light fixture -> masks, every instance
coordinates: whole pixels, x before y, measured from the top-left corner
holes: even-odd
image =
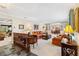
[[[71,26],[72,25],[67,24],[65,29],[64,30],[65,32],[71,34],[69,33],[74,33],[74,31]]]
[[[72,29],[71,25],[67,24],[64,30],[65,33],[68,33],[69,44],[70,43],[72,42],[72,38],[71,34],[75,33],[74,32],[73,27]]]

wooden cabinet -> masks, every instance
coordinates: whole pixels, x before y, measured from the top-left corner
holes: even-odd
[[[30,51],[30,46],[29,42],[27,38],[27,34],[19,33],[15,33],[13,34],[14,38],[14,44],[22,48],[22,49],[26,50],[27,53],[31,52]]]

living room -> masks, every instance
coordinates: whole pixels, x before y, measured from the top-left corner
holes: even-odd
[[[79,4],[77,3],[0,3],[0,56],[79,56],[78,46],[79,44],[79,32],[78,34],[79,30],[78,24],[79,20]],[[71,50],[66,50],[69,49]]]

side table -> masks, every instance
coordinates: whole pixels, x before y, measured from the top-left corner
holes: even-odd
[[[69,44],[61,43],[61,55],[64,56],[77,56],[78,54],[78,49],[77,45]]]

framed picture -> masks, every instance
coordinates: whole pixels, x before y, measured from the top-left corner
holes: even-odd
[[[34,24],[36,25],[34,25],[34,30],[38,30],[39,29],[39,25]]]
[[[19,25],[19,29],[24,29],[24,25],[20,24]]]

